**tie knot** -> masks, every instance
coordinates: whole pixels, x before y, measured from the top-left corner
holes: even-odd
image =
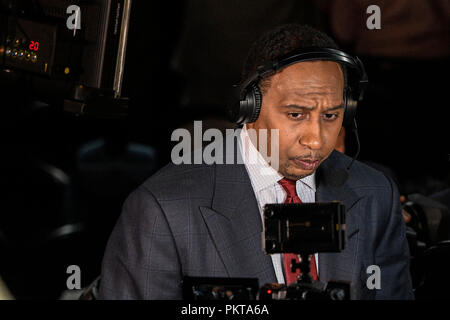
[[[296,186],[296,181],[285,178],[282,178],[279,182],[279,184],[283,187],[287,194],[287,196],[292,198],[297,197]]]

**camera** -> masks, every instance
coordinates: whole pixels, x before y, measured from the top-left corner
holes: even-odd
[[[285,253],[294,253],[299,255],[299,262],[293,259],[290,266],[293,273],[300,267],[301,273],[296,281],[288,285],[276,283],[267,283],[259,287],[258,279],[246,278],[221,278],[183,277],[183,295],[186,300],[320,300],[350,300],[352,296],[351,284],[347,281],[330,281],[325,284],[317,280],[313,280],[309,274],[311,255],[317,252],[341,252],[345,247],[345,207],[339,202],[327,202],[324,203],[266,204],[264,208],[264,225],[263,248],[266,254]]]

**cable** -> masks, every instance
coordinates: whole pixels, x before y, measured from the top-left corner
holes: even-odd
[[[352,131],[354,134],[356,138],[357,144],[357,149],[356,153],[353,158],[348,167],[347,166],[347,170],[351,170],[350,169],[356,159],[359,155],[360,151],[360,142],[359,138],[357,125],[356,118],[353,119]]]

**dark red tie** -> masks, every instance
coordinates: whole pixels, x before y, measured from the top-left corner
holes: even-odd
[[[284,178],[279,181],[279,184],[283,187],[287,194],[287,196],[284,203],[302,203],[301,199],[298,196],[296,190],[296,181]],[[286,280],[286,284],[289,284],[293,282],[297,281],[297,276],[301,273],[299,269],[296,270],[296,273],[291,272],[291,263],[292,259],[295,259],[297,263],[299,262],[298,255],[290,253],[284,253],[284,261]],[[311,256],[310,275],[314,281],[319,279],[317,275],[315,259],[314,255]]]

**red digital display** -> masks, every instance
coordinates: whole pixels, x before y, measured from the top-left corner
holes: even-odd
[[[29,50],[36,51],[40,50],[39,49],[39,42],[37,41],[30,41]]]

